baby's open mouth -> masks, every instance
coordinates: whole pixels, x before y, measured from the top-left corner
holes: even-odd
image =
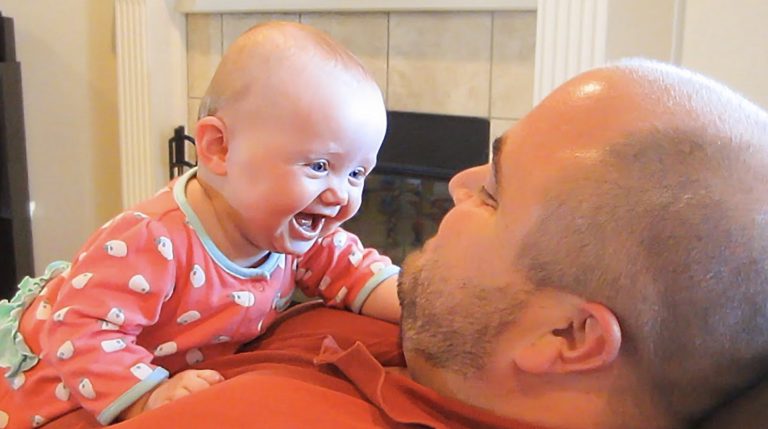
[[[299,232],[303,234],[307,238],[313,238],[318,235],[324,223],[325,217],[317,214],[303,213],[303,212],[294,216],[292,220]]]

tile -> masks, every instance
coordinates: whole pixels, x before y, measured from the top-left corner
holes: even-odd
[[[490,132],[489,137],[491,142],[502,135],[518,121],[516,120],[494,118],[490,118]]]
[[[221,15],[195,14],[188,14],[187,19],[187,62],[188,96],[193,97],[199,97],[203,96],[221,58]]]
[[[281,21],[286,21],[299,22],[299,14],[289,14],[247,13],[245,14],[227,14],[223,15],[223,49],[226,50],[237,37],[247,30],[254,26],[265,22],[278,20]]]
[[[201,100],[200,98],[188,98],[188,115],[186,127],[186,133],[194,137],[196,129],[196,124],[198,117],[198,112]]]
[[[490,120],[489,149],[488,153],[489,155],[489,161],[492,154],[492,150],[491,145],[496,138],[501,136],[518,121],[516,120],[492,118]]]
[[[185,125],[185,133],[195,139],[196,137],[196,131],[197,113],[201,100],[198,98],[190,98],[188,100],[188,111],[187,122]],[[189,142],[185,143],[185,159],[196,164],[197,163],[197,159],[194,145]]]
[[[536,28],[536,12],[531,12],[494,12],[493,34],[492,80],[491,85],[491,117],[520,118],[532,108],[534,81]]]
[[[489,107],[492,13],[459,13],[430,13],[390,13],[388,96],[389,109],[399,110],[488,117]]]
[[[301,15],[301,22],[312,26],[326,32],[337,41],[349,49],[353,54],[357,56],[372,75],[384,94],[386,94],[387,84],[388,17],[387,13],[306,13]]]

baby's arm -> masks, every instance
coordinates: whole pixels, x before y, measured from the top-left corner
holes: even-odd
[[[171,242],[164,227],[147,219],[129,214],[125,214],[114,221],[89,243],[73,265],[53,303],[53,314],[41,336],[43,351],[41,358],[51,365],[61,379],[62,397],[73,400],[96,416],[102,424],[108,424],[126,408],[168,379],[168,371],[153,364],[154,354],[136,342],[137,336],[146,327],[157,322],[165,299],[172,293],[175,280],[175,267]]]
[[[397,282],[398,276],[395,275],[383,281],[368,297],[362,307],[361,313],[365,315],[396,323],[400,322],[401,309],[397,294]]]
[[[151,391],[146,393],[118,416],[118,420],[126,420],[142,413],[183,397],[195,392],[203,390],[224,380],[221,374],[213,370],[186,370],[179,373],[167,380]]]
[[[390,259],[369,248],[364,248],[356,236],[339,228],[318,241],[305,255],[300,258],[295,282],[307,296],[320,296],[328,305],[342,307],[371,316],[394,322],[398,321],[400,312],[396,290],[397,276],[400,268],[393,265]]]

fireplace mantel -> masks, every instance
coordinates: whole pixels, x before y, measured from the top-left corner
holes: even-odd
[[[186,55],[186,15],[192,13],[293,12],[454,11],[537,10],[537,25],[533,103],[537,102],[559,84],[580,71],[604,63],[607,37],[608,0],[366,0],[115,0],[116,46],[118,73],[118,106],[123,206],[128,207],[150,196],[167,181],[167,141],[176,126],[186,123],[187,114]]]
[[[475,11],[536,10],[538,1],[534,0],[383,0],[263,0],[259,1],[247,0],[177,0],[176,10],[182,13],[238,13],[279,12],[393,12],[416,11]]]

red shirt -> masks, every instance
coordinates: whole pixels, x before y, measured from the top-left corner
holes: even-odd
[[[208,389],[166,405],[114,426],[118,429],[166,427],[193,428],[401,428],[409,427],[487,429],[493,428],[532,429],[538,426],[508,419],[440,395],[402,375],[385,370],[385,366],[402,366],[404,361],[398,345],[399,331],[397,326],[371,318],[326,308],[309,308],[305,306],[290,311],[256,342],[248,346],[246,352],[209,362],[207,366],[221,372],[228,380]],[[45,428],[87,428],[96,425],[87,414],[76,411]]]

